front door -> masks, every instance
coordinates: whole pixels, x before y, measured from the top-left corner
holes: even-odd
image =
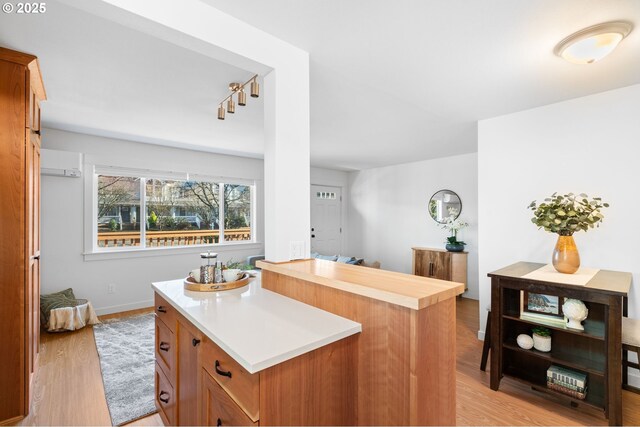
[[[326,255],[336,255],[340,254],[342,243],[341,207],[342,203],[341,188],[337,187],[311,185],[311,251]]]

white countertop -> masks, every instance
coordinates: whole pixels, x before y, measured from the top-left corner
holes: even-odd
[[[255,373],[290,359],[357,333],[361,332],[361,324],[267,290],[261,289],[259,276],[246,287],[220,292],[200,292],[184,290],[183,279],[152,283],[152,287],[185,317],[250,373]]]

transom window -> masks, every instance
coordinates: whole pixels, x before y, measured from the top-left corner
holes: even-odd
[[[336,199],[336,193],[334,192],[317,192],[316,195],[317,198],[322,199]]]
[[[142,173],[138,175],[110,173],[96,173],[95,193],[97,202],[94,227],[96,237],[94,243],[97,250],[131,247],[145,248],[160,247],[173,247],[214,244],[233,241],[253,241],[252,225],[254,184],[225,182],[211,179],[189,179],[145,178]]]

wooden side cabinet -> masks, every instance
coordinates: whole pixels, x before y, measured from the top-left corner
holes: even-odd
[[[535,390],[566,402],[579,409],[588,408],[602,411],[611,425],[622,425],[622,407],[621,360],[622,356],[621,329],[625,303],[632,281],[632,273],[600,270],[585,285],[578,285],[568,282],[555,282],[531,279],[527,275],[545,265],[536,263],[520,262],[487,274],[491,279],[491,389],[498,390],[502,379],[505,377],[530,386]],[[563,324],[551,323],[521,315],[521,307],[524,303],[524,292],[557,297],[560,302],[565,298],[579,299],[588,307],[588,316],[583,325],[583,331],[568,328]],[[585,399],[578,399],[549,388],[547,382],[547,371],[553,365],[586,374],[587,390]],[[532,329],[538,326],[544,326],[551,330],[552,344],[550,352],[541,352],[535,349],[524,349],[518,346],[517,337],[521,334],[531,335]]]
[[[4,351],[0,352],[0,376],[3,385],[0,389],[0,425],[16,423],[28,414],[32,395],[32,383],[37,367],[39,349],[40,247],[40,102],[46,99],[37,58],[31,55],[7,49],[0,48],[0,202],[4,208],[0,210],[0,234],[2,241],[0,248],[0,300],[3,308],[0,314],[0,335]]]
[[[418,247],[412,248],[413,254],[413,274],[420,276],[462,283],[465,285],[465,291],[468,289],[467,284],[467,252],[450,252],[443,249]]]

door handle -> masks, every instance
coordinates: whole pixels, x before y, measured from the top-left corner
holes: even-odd
[[[225,376],[231,378],[232,376],[232,375],[231,371],[222,371],[220,368],[220,363],[217,359],[215,362],[215,370],[218,375]]]
[[[160,350],[167,352],[169,351],[170,347],[169,343],[165,342],[160,342],[159,347]]]
[[[201,340],[194,338],[192,340],[192,344],[195,348],[201,341]]]
[[[216,425],[217,427],[221,427],[222,426],[222,422],[220,418],[218,418],[217,421]]]
[[[433,276],[433,272],[434,264],[431,262],[430,261],[429,268],[429,276]]]
[[[159,400],[165,404],[169,402],[169,398],[170,396],[168,392],[162,391],[161,391],[159,395]]]

